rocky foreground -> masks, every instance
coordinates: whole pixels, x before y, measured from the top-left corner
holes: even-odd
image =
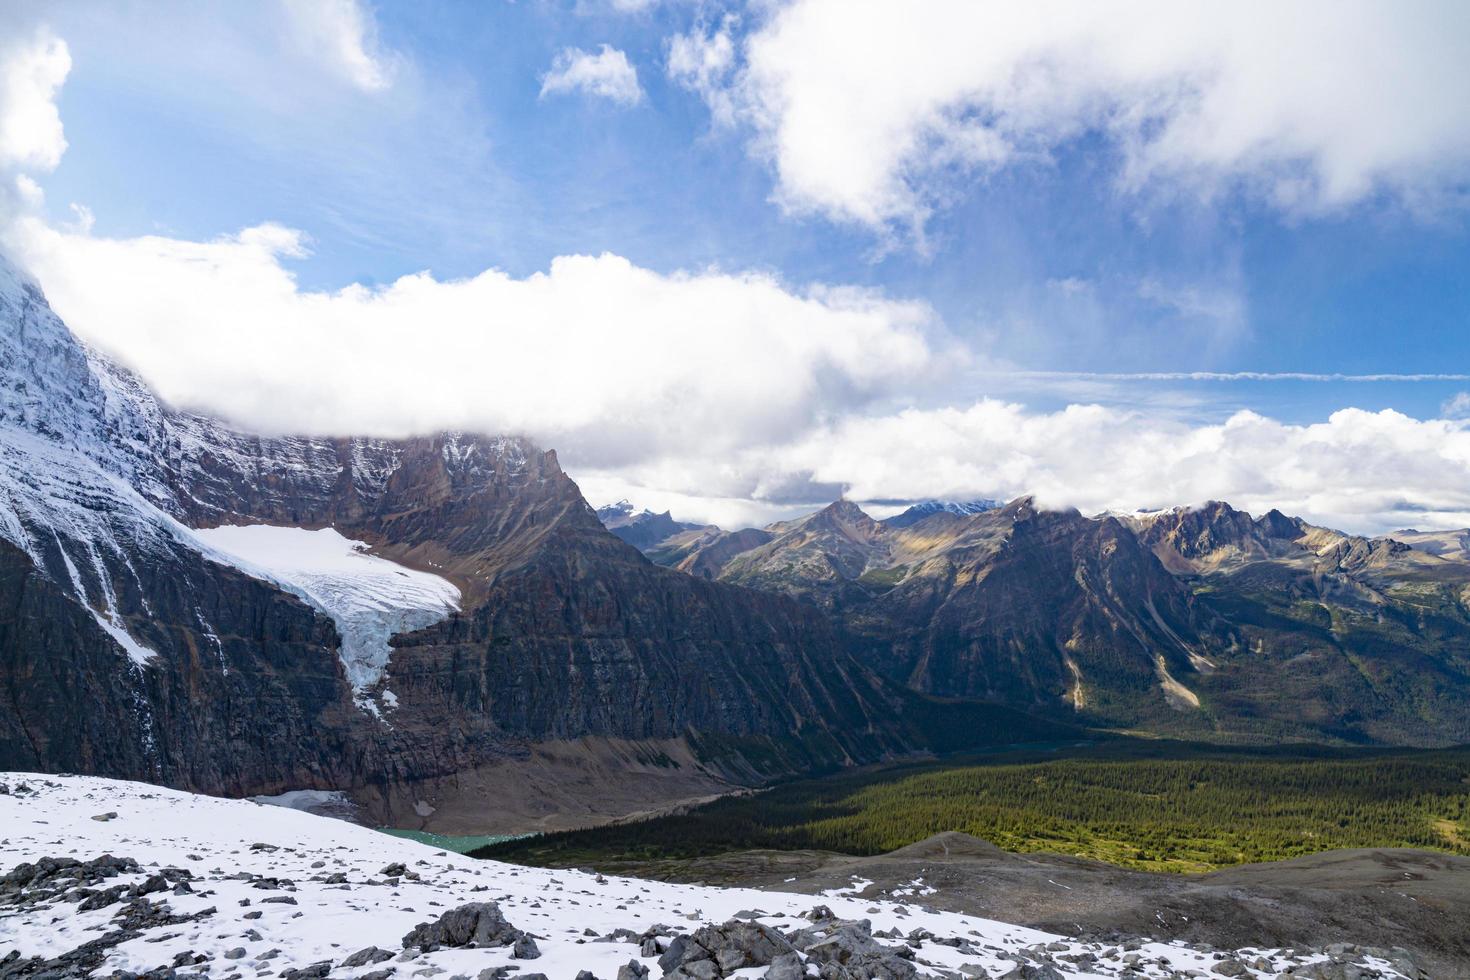
[[[0,851],[10,863],[0,884],[0,977],[206,976],[215,980],[408,977],[640,980],[644,977],[899,980],[917,977],[1426,977],[1400,950],[1217,949],[1180,943],[1084,941],[932,908],[907,900],[875,902],[836,895],[813,896],[642,881],[479,861],[303,812],[93,777],[0,773]]]

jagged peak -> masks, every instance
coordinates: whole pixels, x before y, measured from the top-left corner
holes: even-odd
[[[1034,495],[1026,494],[1013,499],[999,509],[1000,515],[1013,521],[1022,520],[1032,517],[1041,509],[1037,507]]]

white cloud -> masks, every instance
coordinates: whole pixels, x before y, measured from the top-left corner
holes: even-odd
[[[1194,504],[1220,498],[1258,514],[1274,507],[1329,525],[1373,534],[1407,526],[1450,527],[1470,525],[1470,425],[1456,421],[1414,419],[1393,411],[1340,410],[1316,425],[1291,425],[1243,410],[1220,424],[1195,424],[1131,410],[1077,404],[1055,412],[1033,412],[1018,404],[986,399],[966,407],[868,416],[854,413],[809,431],[785,445],[754,448],[722,461],[694,452],[681,459],[630,466],[618,473],[589,474],[589,486],[675,508],[685,518],[721,518],[744,522],[805,509],[842,491],[857,500],[1036,496],[1045,506],[1077,506],[1083,513]]]
[[[1441,407],[1441,414],[1448,419],[1465,419],[1470,418],[1470,391],[1460,391],[1444,402]]]
[[[380,45],[375,17],[357,0],[281,0],[288,22],[298,41],[344,78],[363,91],[378,92],[392,85],[395,59]]]
[[[1314,0],[1212,4],[1149,0],[1111,4],[1043,0],[1022,4],[975,3],[970,0],[799,0],[777,10],[745,40],[739,71],[711,89],[718,113],[723,99],[733,100],[777,174],[779,199],[790,209],[883,229],[902,224],[917,229],[963,180],[996,167],[1048,160],[1052,151],[1085,134],[1100,134],[1117,150],[1119,183],[1130,191],[1170,185],[1207,193],[1241,188],[1296,214],[1341,208],[1383,192],[1427,208],[1439,194],[1463,188],[1470,166],[1470,8],[1459,0],[1436,0],[1405,6],[1366,0]]]
[[[701,24],[688,33],[671,37],[668,42],[667,74],[670,78],[701,97],[707,104],[716,123],[722,125],[732,125],[736,119],[736,105],[728,86],[736,61],[735,41],[732,36],[739,21],[732,15],[724,18],[718,28],[708,29]]]
[[[72,66],[66,42],[41,29],[29,35],[0,42],[0,170],[51,171],[58,165],[67,145],[55,99]]]
[[[301,290],[283,262],[305,251],[300,233],[269,224],[209,243],[157,237],[115,240],[48,226],[31,217],[12,227],[11,247],[40,280],[55,308],[79,334],[138,368],[168,398],[271,431],[403,434],[449,429],[527,434],[589,465],[617,465],[698,446],[714,452],[776,442],[815,423],[824,413],[859,406],[928,374],[935,361],[925,334],[934,316],[924,304],[891,300],[875,292],[824,286],[795,291],[765,273],[655,273],[614,255],[560,257],[545,272],[519,279],[493,269],[469,279],[442,282],[424,272],[376,289],[356,284],[332,293]]]
[[[550,70],[544,77],[540,95],[565,94],[579,91],[586,94],[606,98],[626,106],[636,105],[645,97],[635,69],[624,52],[604,43],[596,54],[577,48],[565,48],[555,56]]]

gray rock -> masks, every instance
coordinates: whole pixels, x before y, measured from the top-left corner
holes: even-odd
[[[514,942],[512,954],[513,958],[526,960],[539,958],[541,953],[533,938],[525,934],[521,934]]]
[[[860,922],[836,920],[796,932],[791,938],[796,948],[807,954],[809,961],[818,964],[823,980],[910,980],[917,975],[917,969],[901,954],[910,950],[897,950],[880,944],[872,937],[870,927],[866,920]]]
[[[798,954],[792,952],[779,954],[772,959],[770,966],[765,974],[765,980],[802,980],[805,974],[804,964]]]
[[[493,902],[468,903],[444,913],[434,923],[421,923],[402,938],[404,947],[426,950],[433,946],[456,947],[496,947],[513,945],[523,934],[506,921],[497,903]]]
[[[648,968],[635,960],[631,960],[626,964],[620,967],[616,976],[616,980],[646,980],[650,972]]]
[[[1019,963],[1000,976],[997,980],[1063,980],[1062,975],[1055,968],[1045,964],[1029,963]]]
[[[354,968],[384,962],[392,958],[392,953],[374,946],[370,946],[352,954],[342,961],[341,966],[345,968]]]

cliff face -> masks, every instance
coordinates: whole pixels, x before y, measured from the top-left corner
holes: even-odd
[[[908,533],[925,540],[945,539],[948,545],[905,566],[898,582],[849,614],[853,630],[868,639],[875,652],[890,650],[887,668],[918,690],[947,696],[983,697],[1013,704],[1065,707],[1111,723],[1132,723],[1198,706],[1190,687],[1197,671],[1191,655],[1198,641],[1186,592],[1119,522],[1092,521],[1074,512],[1039,511],[1026,499],[970,517],[934,516],[914,525]]]
[[[153,655],[143,663],[133,661],[66,588],[45,576],[23,551],[0,541],[0,756],[8,766],[37,770],[109,773],[220,793],[243,794],[278,786],[337,783],[349,777],[351,754],[343,751],[358,711],[347,696],[332,623],[293,598],[257,580],[187,554],[155,554],[133,564],[137,575],[117,597],[125,628]]]

